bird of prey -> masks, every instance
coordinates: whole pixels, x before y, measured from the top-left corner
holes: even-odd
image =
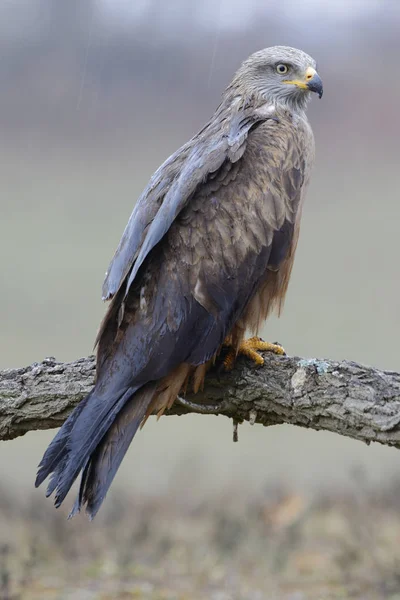
[[[97,371],[95,387],[70,415],[48,448],[39,466],[36,487],[52,474],[46,495],[55,494],[55,506],[61,505],[78,475],[82,472],[79,493],[70,515],[76,514],[84,505],[90,518],[96,514],[137,430],[150,414],[162,414],[190,384],[196,392],[202,384],[208,366],[225,344],[230,346],[235,357],[240,351],[263,363],[257,350],[268,349],[282,353],[282,348],[261,341],[257,336],[244,341],[246,329],[254,334],[273,309],[280,310],[288,285],[298,238],[302,205],[314,157],[314,139],[305,112],[311,93],[316,92],[321,98],[323,89],[314,59],[302,51],[277,45],[254,53],[240,66],[211,119],[195,136],[164,162],[155,173],[136,204],[108,270],[103,287],[103,299],[111,301],[97,336]]]

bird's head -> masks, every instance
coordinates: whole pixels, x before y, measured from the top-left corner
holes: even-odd
[[[313,91],[322,97],[323,89],[322,81],[316,70],[316,63],[314,59],[301,50],[283,46],[274,46],[254,53],[243,63],[237,72],[233,81],[233,87],[241,88],[241,93],[258,94],[278,105],[286,105],[290,110],[304,109]]]

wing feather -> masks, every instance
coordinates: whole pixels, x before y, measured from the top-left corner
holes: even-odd
[[[209,175],[219,171],[226,160],[234,163],[240,159],[244,152],[247,136],[252,127],[266,120],[274,118],[274,106],[268,105],[255,106],[248,102],[243,106],[239,97],[227,120],[224,111],[217,111],[215,117],[189,142],[168,159],[156,172],[140,198],[130,218],[119,245],[107,272],[103,288],[103,299],[107,300],[113,297],[127,278],[126,293],[127,293],[141,266],[151,250],[161,240],[198,186],[206,180]]]
[[[119,245],[107,270],[102,292],[103,300],[109,300],[116,294],[129,272],[146,235],[149,226],[158,212],[167,191],[179,171],[181,164],[186,159],[188,143],[166,160],[154,174],[135,206],[124,231]]]

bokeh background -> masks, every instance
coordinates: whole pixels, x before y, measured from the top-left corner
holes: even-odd
[[[137,198],[158,165],[199,129],[210,116],[237,66],[252,52],[275,43],[299,47],[316,58],[325,89],[323,101],[313,100],[309,112],[317,143],[317,163],[304,211],[299,247],[283,317],[270,320],[263,333],[268,340],[279,340],[290,354],[355,360],[387,369],[399,370],[399,245],[400,195],[398,183],[400,124],[400,4],[394,0],[267,0],[17,0],[0,2],[0,193],[1,319],[0,368],[19,367],[49,356],[65,361],[89,354],[105,308],[100,298],[103,276]],[[59,547],[78,534],[92,547],[103,530],[108,550],[96,557],[95,580],[107,578],[119,541],[108,533],[131,524],[163,522],[162,507],[184,512],[189,532],[195,507],[201,506],[201,528],[180,547],[188,557],[207,527],[215,526],[215,509],[231,514],[233,504],[241,526],[249,520],[244,507],[289,505],[289,523],[323,498],[343,498],[334,506],[352,504],[383,490],[389,503],[391,485],[400,478],[400,454],[395,450],[287,426],[269,428],[240,426],[240,444],[231,443],[231,422],[217,417],[184,417],[150,421],[133,442],[97,524],[64,525],[65,513],[56,513],[41,491],[32,492],[35,468],[54,432],[38,432],[0,445],[0,478],[4,509],[0,522],[6,542],[0,564],[16,566],[20,546],[40,572],[44,560],[37,548],[43,528],[55,533],[47,547]],[[193,566],[149,584],[150,575],[136,574],[139,598],[160,591],[162,598],[183,598],[169,581],[179,580],[187,598],[253,598],[312,597],[311,587],[305,592],[292,572],[293,591],[279,587],[286,575],[270,562],[259,564],[253,587],[240,591],[245,576],[229,580],[222,549],[203,539],[204,554],[214,553],[214,567],[221,559],[224,567],[213,583],[207,578],[212,569],[207,562],[202,580]],[[59,583],[52,583],[60,598],[79,597],[74,585],[89,575],[81,570],[73,585],[68,579],[65,563],[73,563],[77,548],[66,551]],[[144,556],[127,541],[124,566],[138,565]],[[15,543],[15,531],[28,531],[28,522],[41,524],[27,547],[25,536]],[[311,540],[310,572],[314,575],[321,551]],[[241,537],[234,533],[237,563],[243,565]],[[373,510],[369,504],[358,530],[365,531]],[[178,518],[167,534],[174,539],[180,523]],[[353,548],[361,551],[364,542],[356,534]],[[391,527],[400,529],[396,506]],[[149,531],[143,538],[152,547]],[[379,588],[378,598],[390,593]],[[276,539],[268,529],[267,539]],[[323,538],[329,546],[329,532]]]

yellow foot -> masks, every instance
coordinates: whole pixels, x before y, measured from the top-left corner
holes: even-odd
[[[242,342],[239,347],[237,353],[232,348],[228,353],[224,360],[224,365],[226,370],[230,370],[233,368],[237,354],[242,354],[254,361],[258,366],[262,366],[264,363],[264,358],[256,351],[269,351],[279,355],[285,355],[285,351],[280,345],[263,341],[260,337],[253,337]]]

